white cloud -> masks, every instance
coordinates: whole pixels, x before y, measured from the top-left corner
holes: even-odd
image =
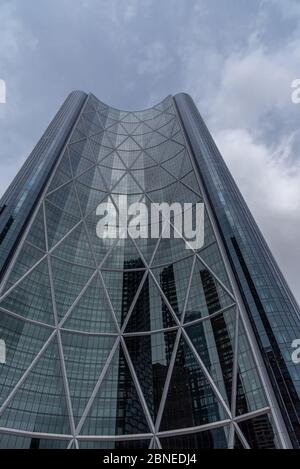
[[[251,134],[243,128],[221,130],[214,135],[216,142],[248,205],[264,234],[289,281],[291,286],[299,298],[298,278],[300,251],[299,241],[300,225],[300,162],[291,164],[291,153],[294,141],[299,136],[295,134],[290,138],[281,142],[275,151],[263,143],[257,143]]]
[[[262,46],[247,53],[241,51],[228,57],[225,61],[222,70],[220,85],[212,99],[211,112],[211,118],[213,125],[218,127],[231,126],[242,125],[253,130],[259,129],[259,122],[274,111],[286,108],[291,105],[291,83],[299,73],[300,44],[292,41],[286,48],[275,53],[267,53]]]

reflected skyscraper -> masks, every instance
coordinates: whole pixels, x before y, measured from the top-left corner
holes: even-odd
[[[0,338],[6,342],[7,362],[0,366],[0,448],[154,448],[173,449],[232,448],[279,448],[300,447],[300,367],[292,362],[292,341],[300,336],[300,311],[273,257],[191,98],[185,94],[170,96],[150,109],[135,112],[117,110],[101,102],[92,94],[72,92],[0,201]],[[205,204],[205,245],[198,250],[186,249],[185,237],[166,239],[99,238],[96,233],[98,204],[113,204],[120,212],[128,208],[118,205],[119,195],[127,195],[127,203],[176,203]]]

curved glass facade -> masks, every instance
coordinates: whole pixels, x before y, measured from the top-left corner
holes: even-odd
[[[208,200],[201,183],[201,166],[197,169],[173,96],[150,109],[136,112],[119,111],[102,103],[92,95],[88,95],[77,113],[64,146],[57,154],[56,164],[27,222],[27,227],[14,249],[0,287],[0,338],[6,341],[7,353],[6,365],[0,365],[0,448],[160,448],[173,449],[230,448],[277,448],[289,446],[290,442],[255,339],[240,304]],[[114,206],[121,217],[134,202],[142,202],[149,207],[154,203],[205,203],[205,245],[197,250],[186,249],[185,237],[165,239],[138,238],[100,239],[96,232],[99,203]]]

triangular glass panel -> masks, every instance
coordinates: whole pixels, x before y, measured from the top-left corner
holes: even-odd
[[[281,446],[278,440],[278,433],[274,425],[273,420],[270,414],[266,414],[255,417],[251,419],[239,422],[238,425],[250,449],[257,450],[266,450],[279,449]]]
[[[61,210],[47,201],[45,201],[45,208],[47,228],[48,244],[50,249],[62,239],[80,220],[78,217],[65,212]],[[77,216],[81,212],[78,211]]]
[[[86,138],[86,135],[81,131],[75,128],[72,133],[72,135],[69,141],[69,144],[77,143],[77,142],[81,141]]]
[[[99,204],[103,202],[108,197],[107,193],[96,189],[91,188],[87,186],[76,181],[75,184],[82,213],[84,217],[89,214],[92,210],[96,210]],[[96,224],[96,219],[95,222]]]
[[[91,123],[88,121],[82,116],[79,120],[76,126],[76,129],[83,133],[86,136],[88,136],[89,129],[91,128]]]
[[[29,245],[26,241],[23,245],[21,250],[5,285],[4,292],[10,288],[21,278],[37,263],[38,263],[45,254],[45,253],[36,248],[30,244]]]
[[[143,257],[147,263],[149,265],[154,253],[158,243],[158,239],[153,239],[150,237],[146,238],[139,238],[135,239],[135,242],[143,256]]]
[[[52,330],[48,328],[44,328],[15,318],[1,311],[0,332],[0,337],[5,340],[7,353],[7,363],[13,363],[13,366],[2,366],[0,376],[0,386],[1,390],[0,397],[0,406],[1,406],[32,362],[42,348],[44,344],[48,339]]]
[[[229,426],[213,428],[204,431],[198,432],[194,432],[189,434],[177,435],[165,437],[160,437],[160,442],[162,447],[164,451],[171,450],[215,450],[213,449],[220,450],[228,449],[229,441]]]
[[[158,129],[157,128],[157,133],[158,132],[168,139],[171,138],[171,137],[176,120],[177,119],[172,119],[172,120],[167,123],[167,124],[163,126]]]
[[[111,139],[109,137],[107,132],[105,131],[104,131],[94,135],[90,136],[90,140],[93,142],[94,142],[99,145],[110,148],[114,148],[115,146],[115,145]]]
[[[192,254],[191,250],[187,249],[187,246],[185,242],[182,238],[174,238],[174,235],[171,239],[165,238],[160,240],[157,250],[152,263],[152,267],[156,266],[169,265],[188,257]],[[171,231],[172,234],[172,228]]]
[[[77,177],[91,168],[95,165],[95,163],[85,158],[74,151],[70,151],[70,159],[74,176],[75,177]]]
[[[89,188],[92,188],[97,190],[104,191],[106,190],[105,184],[98,167],[94,165],[94,167],[87,171],[79,177],[78,176],[77,181],[82,184],[83,184]]]
[[[235,330],[237,313],[235,308],[224,313],[189,327],[186,330],[196,350],[219,391],[229,407],[231,406],[233,378],[235,342]]]
[[[115,341],[115,337],[103,336],[94,336],[63,332],[61,334],[64,353],[64,357],[72,405],[75,424],[77,426],[95,387],[113,346]]]
[[[124,130],[124,129],[120,124],[119,122],[111,121],[113,122],[109,122],[105,129],[111,133],[112,133],[120,135],[127,135],[127,134]]]
[[[92,112],[84,112],[82,115],[84,118],[98,128],[98,130],[99,130],[103,128],[103,122],[99,119],[99,115],[95,112],[94,111]],[[96,133],[95,131],[94,133]]]
[[[27,236],[26,241],[27,241],[43,251],[46,251],[45,231],[44,214],[43,207],[41,207],[36,215],[31,228]]]
[[[153,274],[155,275],[156,279],[159,284],[162,291],[163,292],[176,315],[180,318],[183,312],[190,279],[192,273],[193,261],[194,257],[192,256],[185,260],[161,267],[160,268],[152,269]]]
[[[258,373],[256,364],[253,355],[243,324],[240,319],[239,324],[238,349],[238,365],[237,388],[236,411],[237,416],[253,412],[259,409],[267,407],[267,402],[264,390]]]
[[[154,421],[157,416],[162,396],[176,338],[177,331],[157,333],[157,334],[126,337],[126,344],[129,353],[149,410]]]
[[[113,193],[124,194],[139,194],[143,193],[143,190],[132,177],[128,172],[120,181],[117,185],[113,187]]]
[[[140,123],[140,121],[133,112],[129,112],[121,119],[122,123]]]
[[[68,182],[72,179],[72,175],[70,165],[68,151],[66,151],[57,169],[56,169],[54,177],[52,181],[48,190],[48,192],[50,192]]]
[[[174,178],[179,179],[182,175],[181,171],[183,162],[183,158],[185,157],[185,151],[183,151],[176,156],[167,161],[163,163],[163,167],[170,173],[172,174]]]
[[[127,135],[119,134],[118,132],[118,134],[107,131],[107,133],[106,131],[108,137],[112,143],[114,148],[116,148],[120,146],[126,140],[128,136]]]
[[[173,371],[160,427],[160,431],[175,430],[175,429],[200,426],[226,419],[225,411],[217,399],[213,390],[185,340],[182,338],[179,344]]]
[[[98,223],[100,219],[100,216],[96,215],[96,210],[93,210],[90,214],[86,219],[86,225],[89,236],[94,254],[99,265],[103,261],[105,257],[116,242],[116,239],[107,237],[105,237],[106,235],[99,233],[97,230]],[[106,198],[101,201],[101,204],[112,204],[111,200],[106,194]],[[106,229],[109,231],[110,226]]]
[[[50,282],[47,259],[44,260],[13,289],[5,298],[0,301],[0,307],[1,307],[26,318],[50,324],[54,324],[54,318]]]
[[[140,126],[140,123],[134,122],[123,122],[120,124],[124,130],[126,134],[133,135],[136,133]]]
[[[209,267],[218,279],[220,279],[223,283],[230,291],[232,290],[221,255],[217,244],[213,244],[206,247],[199,252],[199,255],[201,258]],[[212,232],[208,232],[208,216],[206,219],[207,234],[205,235],[206,245],[211,241],[213,242],[215,238]]]
[[[102,149],[107,151],[110,149],[108,149],[89,139],[88,143],[88,147],[91,154],[91,158],[96,162],[99,160]],[[86,154],[82,155],[85,156],[85,155]]]
[[[70,233],[63,242],[59,244],[57,248],[56,247],[52,253],[52,255],[61,259],[79,264],[85,265],[91,267],[96,267],[95,262],[91,250],[85,227],[83,223],[82,223]]]
[[[142,149],[136,142],[133,138],[129,137],[117,148],[120,150],[133,151],[137,151]]]
[[[81,142],[74,143],[69,145],[69,151],[71,152],[74,151],[78,153],[80,155],[93,162],[95,162],[95,158],[92,146],[92,142],[89,139],[85,138],[86,139],[79,141]],[[72,154],[70,153],[70,157],[72,158]],[[97,145],[97,148],[99,148],[99,145]]]
[[[176,119],[175,124],[172,131],[172,136],[176,135],[181,129],[180,124],[179,125],[178,119]]]
[[[165,329],[176,326],[176,323],[167,305],[163,299],[152,277],[149,275],[143,285],[142,289],[131,314],[126,329],[126,333],[139,332],[144,332]]]
[[[57,314],[60,320],[65,316],[71,306],[79,295],[86,284],[93,274],[93,270],[85,267],[65,262],[57,258],[52,257],[51,260],[53,280],[55,293]]]
[[[116,326],[114,322],[111,310],[102,285],[98,275],[96,275],[87,288],[63,325],[63,329],[69,329],[82,331],[92,333],[116,333]]]
[[[145,268],[145,266],[138,251],[130,237],[127,237],[127,239],[119,239],[115,246],[113,248],[110,254],[104,263],[103,266],[104,269],[118,269],[122,270],[125,269],[129,270],[134,269],[140,269]]]
[[[182,183],[186,184],[188,187],[196,193],[200,195],[201,198],[201,193],[198,182],[195,175],[194,171],[192,171],[189,173],[181,179]]]
[[[138,134],[134,136],[134,141],[138,144],[140,148],[147,148],[155,145],[155,144],[159,145],[160,142],[161,144],[161,139],[165,139],[165,138],[157,134],[155,134],[155,141],[154,138],[154,131],[142,134]]]
[[[172,141],[180,144],[183,146],[185,146],[185,141],[182,131],[179,131],[178,133],[172,136]]]
[[[13,421],[19,430],[39,433],[56,434],[71,434],[68,411],[62,374],[58,347],[55,337],[52,341],[31,371],[0,418],[0,425],[4,427],[9,427]]]
[[[87,136],[93,135],[102,130],[99,119],[92,121],[84,116],[82,116],[77,126],[77,129],[84,133]]]
[[[47,200],[60,209],[67,213],[76,217],[80,214],[76,192],[73,183],[70,183],[57,190],[51,194],[47,195]]]
[[[144,433],[150,433],[150,431],[132,376],[123,352],[120,347],[115,354],[90,410],[80,433],[84,435],[124,435]]]
[[[151,167],[157,165],[157,162],[153,160],[146,153],[142,152],[139,157],[135,160],[130,169],[133,170],[137,170]]]
[[[106,166],[117,169],[125,169],[125,165],[124,164],[117,153],[115,152],[113,152],[103,160],[101,161],[101,165]]]
[[[180,174],[182,178],[189,174],[193,169],[188,151],[186,149],[183,153],[182,165],[181,167]],[[197,185],[197,190],[199,193],[198,183]]]
[[[234,301],[202,263],[197,259],[192,279],[185,317],[185,322],[189,322],[212,315],[223,309],[233,305]]]
[[[107,291],[116,317],[120,326],[124,323],[125,318],[126,318],[138,290],[145,275],[145,271],[142,270],[138,271],[108,271],[102,270],[102,275],[104,282]]]
[[[118,150],[118,154],[126,167],[126,168],[130,168],[132,165],[138,158],[141,154],[141,152],[140,150],[134,151],[122,151]]]

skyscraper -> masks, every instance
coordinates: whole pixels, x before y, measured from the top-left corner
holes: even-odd
[[[224,448],[281,448],[300,447],[300,366],[292,362],[292,342],[300,336],[300,310],[191,98],[184,94],[176,95],[147,110],[134,112],[121,111],[107,106],[91,94],[72,92],[0,202],[0,339],[5,341],[7,353],[6,364],[0,365],[0,448],[146,448],[181,449]],[[128,210],[117,202],[120,195],[127,195],[127,205],[135,203],[205,203],[205,243],[199,250],[186,249],[185,238],[99,238],[96,233],[97,208],[100,203],[111,204],[120,212]]]

